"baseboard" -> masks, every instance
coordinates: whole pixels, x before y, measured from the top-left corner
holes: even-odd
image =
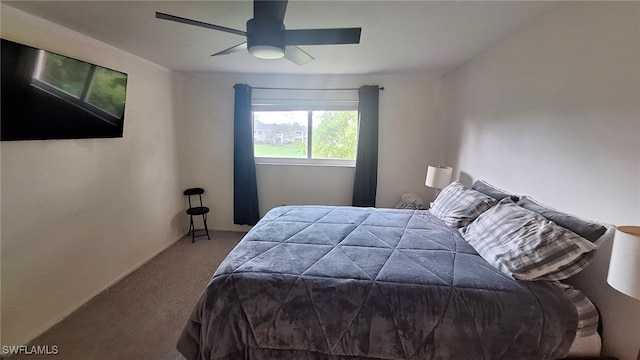
[[[144,265],[156,256],[174,244],[187,235],[187,233],[184,233],[176,239],[165,244],[158,250],[154,252],[113,280],[108,283],[94,294],[86,297],[77,305],[62,313],[33,332],[33,335],[29,336],[27,341],[19,345],[27,345],[55,325],[62,321],[67,317],[82,307],[120,281]],[[3,355],[1,359],[10,359],[11,356]]]
[[[210,231],[222,231],[229,232],[242,233],[246,233],[253,228],[252,226],[244,225],[237,225],[233,227],[223,227],[209,228]]]

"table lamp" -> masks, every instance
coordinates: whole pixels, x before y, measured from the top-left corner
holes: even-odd
[[[607,281],[613,288],[633,298],[640,300],[640,227],[636,226],[620,226],[616,228],[608,272]],[[640,349],[638,355],[638,360],[640,360]]]
[[[452,169],[451,167],[441,166],[428,166],[425,184],[427,187],[431,187],[436,189],[436,199],[439,194],[440,190],[450,184]]]

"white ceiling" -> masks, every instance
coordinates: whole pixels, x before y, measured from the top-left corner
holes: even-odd
[[[289,0],[284,25],[289,29],[343,27],[362,27],[361,44],[355,45],[300,46],[317,59],[301,67],[284,59],[274,60],[259,60],[244,52],[210,58],[211,54],[245,41],[244,37],[232,34],[156,19],[156,11],[194,19],[245,31],[245,22],[252,17],[252,1],[237,0],[233,1],[3,1],[8,5],[49,20],[174,70],[181,71],[241,73],[367,74],[417,74],[429,72],[444,72],[461,65],[510,32],[559,3],[544,1],[318,1]]]

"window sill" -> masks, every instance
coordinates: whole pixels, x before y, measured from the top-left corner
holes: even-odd
[[[355,168],[355,160],[331,159],[317,159],[295,158],[278,158],[256,157],[255,160],[255,165],[273,165],[296,166],[306,166],[329,167],[346,167]]]

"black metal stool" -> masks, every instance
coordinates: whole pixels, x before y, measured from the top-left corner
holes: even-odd
[[[204,193],[204,189],[200,188],[191,188],[184,191],[184,195],[188,196],[189,208],[185,211],[190,217],[190,225],[188,235],[192,235],[192,243],[196,242],[195,241],[195,231],[204,231],[208,239],[210,240],[207,223],[207,215],[209,212],[209,208],[203,206],[201,195]],[[195,229],[193,218],[193,216],[198,216],[201,215],[203,219],[204,229]],[[200,206],[192,207],[191,196],[194,196],[197,195],[200,202]],[[202,235],[197,236],[204,236],[204,234],[200,234]]]

